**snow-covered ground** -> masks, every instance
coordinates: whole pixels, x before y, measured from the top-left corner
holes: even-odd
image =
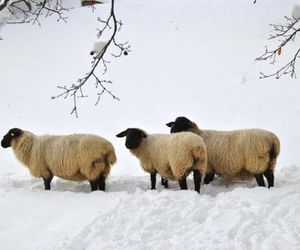
[[[249,0],[213,0],[159,1],[117,0],[116,13],[124,24],[118,38],[120,42],[130,41],[133,50],[128,56],[117,59],[112,58],[105,78],[114,81],[109,87],[122,101],[116,101],[105,95],[99,106],[94,106],[96,99],[92,86],[86,90],[90,98],[79,99],[79,119],[68,114],[72,108],[72,100],[51,100],[51,96],[58,94],[57,85],[71,84],[89,70],[90,55],[95,39],[98,12],[92,13],[90,9],[77,8],[72,11],[67,24],[59,23],[50,18],[43,21],[41,27],[29,25],[9,25],[1,28],[0,54],[1,89],[0,94],[1,123],[0,135],[4,135],[11,127],[19,127],[40,134],[48,133],[57,134],[84,132],[99,134],[112,141],[116,149],[118,160],[107,183],[107,192],[91,192],[88,183],[76,183],[55,178],[50,192],[44,191],[42,180],[31,177],[28,172],[15,158],[10,149],[0,149],[0,249],[216,249],[300,249],[300,158],[299,154],[300,132],[300,85],[298,80],[288,78],[259,80],[259,71],[269,72],[275,69],[263,63],[258,63],[253,60],[263,53],[270,29],[269,24],[283,22],[283,15],[290,15],[296,0],[259,0],[255,5]],[[210,185],[202,186],[200,195],[191,190],[179,191],[178,183],[172,182],[168,191],[158,184],[157,191],[149,191],[150,179],[141,169],[138,162],[124,146],[124,139],[119,139],[114,136],[128,127],[140,127],[149,132],[170,133],[164,124],[182,115],[188,117],[204,128],[227,130],[255,127],[267,129],[276,133],[281,141],[281,150],[275,174],[275,187],[271,189],[257,187],[255,181],[244,183],[226,183],[217,177]],[[282,51],[283,60],[294,51],[296,46]],[[109,6],[101,5],[100,13],[108,12]],[[188,185],[192,190],[193,184],[190,178]]]

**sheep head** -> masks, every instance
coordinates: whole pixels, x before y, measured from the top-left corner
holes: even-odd
[[[12,128],[14,129],[10,129],[6,135],[5,134],[1,142],[1,146],[4,148],[7,148],[11,146],[12,141],[18,139],[23,133],[23,131],[21,129],[17,128]]]
[[[126,148],[130,149],[134,149],[138,148],[141,143],[143,139],[147,137],[147,135],[143,130],[136,128],[129,128],[124,131],[116,135],[116,136],[120,138],[126,136],[126,140],[125,144]]]
[[[189,120],[188,118],[184,117],[177,117],[175,121],[174,122],[170,122],[166,124],[167,126],[171,128],[171,131],[169,132],[173,133],[185,131],[190,131],[191,128],[195,128],[196,124]]]

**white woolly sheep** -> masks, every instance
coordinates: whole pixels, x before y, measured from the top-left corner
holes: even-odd
[[[58,135],[49,135],[37,136],[30,132],[16,128],[10,130],[3,138],[0,145],[4,148],[12,147],[14,153],[17,159],[27,167],[33,176],[43,178],[45,190],[50,190],[50,184],[54,175],[67,180],[78,181],[89,180],[92,191],[97,190],[105,190],[105,179],[109,174],[110,168],[116,161],[116,157],[113,145],[105,139],[99,136],[87,134]]]
[[[230,180],[245,180],[255,177],[259,186],[265,186],[263,175],[267,178],[269,188],[274,186],[274,170],[277,157],[280,151],[280,142],[278,138],[274,133],[260,129],[247,129],[231,131],[225,131],[205,130],[199,129],[197,125],[185,117],[178,117],[174,122],[170,122],[165,125],[171,128],[171,133],[186,131],[189,131],[201,136],[206,144],[208,161],[207,164],[207,173],[203,182],[206,184],[210,183],[213,179],[215,174]]]
[[[188,132],[173,134],[148,134],[141,129],[133,128],[128,128],[128,129],[118,134],[117,137],[126,137],[126,146],[130,151],[134,155],[138,158],[144,170],[150,174],[151,182],[151,189],[155,189],[156,179],[156,174],[159,173],[160,175],[169,179],[178,181],[181,189],[187,189],[187,185],[186,178],[192,170],[193,171],[194,177],[195,191],[200,192],[200,185],[202,176],[206,173],[207,159],[206,149],[202,139],[192,133]]]

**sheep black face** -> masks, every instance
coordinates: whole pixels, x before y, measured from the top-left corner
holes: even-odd
[[[170,122],[166,124],[167,126],[171,128],[171,133],[181,132],[184,131],[188,131],[189,128],[192,127],[192,122],[188,119],[185,117],[177,117],[175,121],[176,122]]]
[[[7,148],[11,146],[11,144],[12,140],[18,138],[21,134],[22,136],[23,131],[22,130],[17,128],[12,128],[14,129],[10,129],[8,132],[3,138],[1,142],[1,146],[4,148]]]
[[[126,140],[125,144],[126,148],[131,149],[136,149],[140,144],[142,142],[143,138],[147,137],[147,136],[144,131],[141,130],[136,128],[128,128],[128,129],[122,132],[117,135],[116,136],[120,138],[126,136]]]

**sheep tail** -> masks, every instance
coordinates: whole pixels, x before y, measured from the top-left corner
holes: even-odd
[[[207,170],[207,156],[206,149],[202,147],[195,147],[193,150],[194,164],[193,169],[198,170],[202,174],[200,175],[204,176]]]
[[[269,153],[270,156],[269,169],[274,170],[276,163],[277,158],[280,152],[280,143],[279,139],[275,136],[274,137],[271,149]]]
[[[112,150],[107,154],[106,159],[110,166],[111,165],[112,165],[116,163],[117,159],[116,155],[114,151],[115,150]]]

